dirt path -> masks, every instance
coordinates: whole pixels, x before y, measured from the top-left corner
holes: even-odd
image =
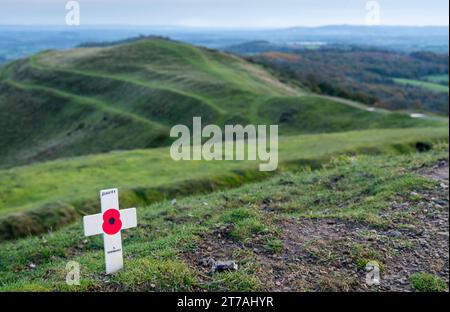
[[[428,178],[441,182],[439,187],[430,191],[415,195],[421,198],[420,203],[400,202],[392,202],[388,208],[380,213],[382,218],[390,221],[390,226],[385,229],[375,228],[368,224],[348,220],[292,218],[280,220],[277,225],[282,231],[282,250],[277,253],[270,253],[264,250],[259,237],[255,237],[244,245],[229,238],[228,233],[233,229],[227,228],[219,228],[206,238],[195,253],[187,255],[187,261],[200,268],[207,277],[210,267],[208,259],[225,260],[246,252],[252,253],[256,270],[255,274],[267,290],[274,291],[413,291],[410,281],[411,275],[418,272],[426,272],[442,278],[448,283],[449,279],[449,216],[448,179],[449,169],[448,162],[441,162],[435,166],[418,173]],[[369,260],[376,260],[381,266],[380,284],[369,286],[366,281],[366,265]],[[266,212],[267,216],[271,218],[271,212]]]
[[[449,182],[449,163],[445,161],[441,161],[439,164],[435,165],[432,169],[426,170],[422,173],[423,176],[439,181],[448,188]]]

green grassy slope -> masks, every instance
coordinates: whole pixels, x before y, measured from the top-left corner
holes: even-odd
[[[444,84],[444,83],[448,85],[449,81],[449,75],[434,75],[430,76],[427,76],[423,77],[423,80],[438,84]]]
[[[329,99],[325,99],[282,83],[261,68],[236,57],[221,52],[208,50],[169,40],[151,39],[107,48],[82,48],[65,51],[48,51],[4,66],[0,72],[0,144],[9,148],[0,150],[0,168],[4,168],[63,157],[101,153],[113,150],[126,150],[167,145],[171,141],[168,137],[170,127],[179,123],[190,125],[193,116],[201,116],[205,123],[213,123],[221,125],[233,123],[281,124],[281,134],[320,133],[358,129],[424,126],[432,126],[434,122],[427,120],[414,120],[403,114],[381,114]],[[321,122],[308,120],[320,117]]]
[[[437,83],[418,80],[407,79],[403,79],[397,78],[399,79],[393,79],[398,83],[408,85],[415,86],[429,90],[438,93],[449,93],[449,87],[436,82]]]
[[[73,220],[78,213],[91,213],[98,210],[97,190],[115,186],[121,189],[121,202],[123,206],[141,205],[177,196],[209,192],[221,188],[238,186],[246,182],[266,178],[267,175],[259,173],[257,169],[259,162],[241,161],[196,161],[176,162],[171,159],[168,148],[153,149],[111,153],[59,160],[0,171],[0,238],[10,238],[54,229]],[[419,148],[441,141],[448,141],[448,127],[443,127],[430,128],[373,130],[338,133],[280,137],[279,146],[280,169],[293,169],[305,166],[318,167],[325,161],[334,155],[364,153],[401,153],[416,150],[416,143],[424,143]]]
[[[44,235],[0,244],[0,291],[193,291],[248,291],[277,290],[314,291],[378,290],[365,285],[365,262],[375,259],[382,267],[382,273],[397,274],[407,279],[409,273],[404,273],[404,267],[398,268],[398,263],[409,263],[412,254],[415,270],[433,270],[432,264],[418,260],[416,252],[427,253],[416,240],[411,239],[420,228],[423,196],[435,196],[440,183],[418,175],[417,168],[431,167],[440,159],[448,159],[448,148],[427,153],[414,153],[406,155],[338,157],[318,171],[283,174],[267,181],[247,185],[239,189],[183,199],[174,204],[168,201],[138,208],[138,227],[124,232],[125,268],[116,275],[105,277],[102,236],[83,238],[82,224],[78,222],[62,230]],[[218,260],[234,259],[239,264],[238,271],[208,274],[209,268],[200,266],[201,257],[212,257]],[[67,261],[77,261],[81,266],[81,282],[79,286],[66,285]],[[389,230],[401,231],[400,237],[391,239]],[[435,224],[436,207],[432,219]],[[399,208],[397,203],[407,203]],[[448,189],[442,196],[448,197]]]

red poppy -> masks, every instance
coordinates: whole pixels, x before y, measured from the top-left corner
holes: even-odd
[[[102,227],[105,234],[112,235],[116,234],[121,230],[122,226],[122,222],[120,218],[120,214],[119,210],[114,209],[110,209],[106,211],[105,211],[103,215],[103,223]]]

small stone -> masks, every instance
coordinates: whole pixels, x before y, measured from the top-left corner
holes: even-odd
[[[400,280],[399,278],[399,283],[403,285],[407,284],[408,283],[406,278],[401,278]]]
[[[171,203],[172,205],[176,205],[177,204],[177,200],[176,199],[172,199]]]
[[[215,272],[231,271],[235,271],[238,270],[238,266],[236,262],[234,261],[218,261],[214,263],[212,271]]]
[[[37,267],[36,266],[34,263],[30,263],[29,266],[32,270],[33,269]]]
[[[397,238],[401,236],[402,235],[401,232],[393,230],[394,231],[389,231],[388,234],[390,237]]]
[[[204,258],[199,261],[199,264],[204,267],[210,267],[214,265],[215,261],[213,258]]]

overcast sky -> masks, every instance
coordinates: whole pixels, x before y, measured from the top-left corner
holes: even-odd
[[[136,25],[163,25],[213,27],[275,27],[308,26],[345,24],[364,24],[366,20],[366,4],[369,0],[79,0],[81,11],[81,25],[103,24],[115,25],[119,24]],[[381,10],[381,25],[449,25],[449,0],[378,0]],[[0,24],[31,24],[64,25],[66,12],[65,7],[67,0],[0,0]]]

